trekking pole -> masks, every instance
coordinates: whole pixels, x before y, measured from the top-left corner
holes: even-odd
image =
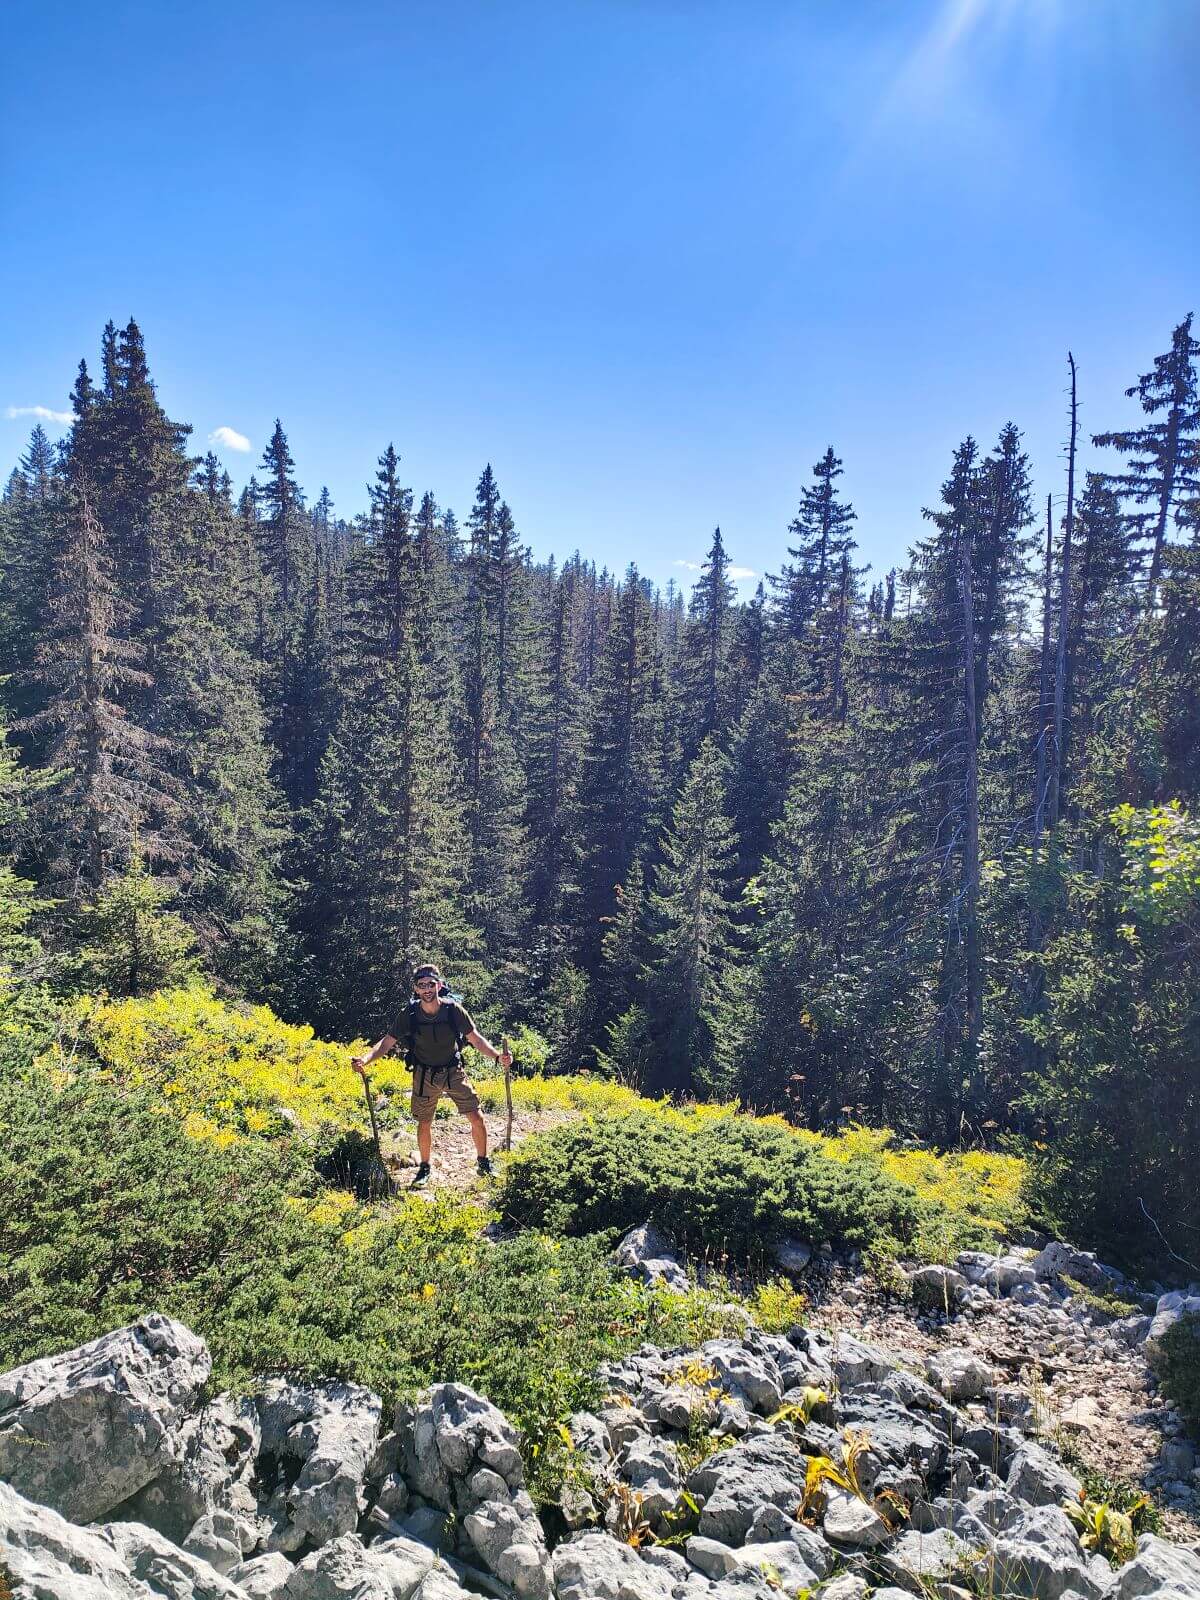
[[[391,1177],[384,1162],[375,1108],[368,1075],[364,1071],[362,1075],[365,1095],[379,1170],[382,1175],[388,1194],[393,1193],[393,1185]]]
[[[513,1118],[513,1106],[511,1088],[511,1062],[504,1067],[504,1077],[507,1111],[507,1119],[504,1149],[507,1152],[511,1151],[511,1145]],[[506,1035],[502,1035],[501,1045],[502,1055],[507,1056],[509,1051],[509,1042]]]

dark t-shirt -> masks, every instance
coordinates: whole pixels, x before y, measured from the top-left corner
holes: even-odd
[[[412,1048],[409,1052],[409,1011],[407,1007],[388,1031],[397,1041],[399,1052],[408,1056],[411,1064],[431,1068],[440,1068],[452,1064],[455,1058],[457,1041],[474,1030],[474,1022],[465,1008],[453,1001],[443,1001],[437,1014],[426,1014],[418,1004],[413,1009],[415,1024],[412,1030]]]

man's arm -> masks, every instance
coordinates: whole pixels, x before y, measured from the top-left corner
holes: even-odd
[[[506,1068],[510,1066],[512,1061],[511,1052],[498,1050],[474,1029],[466,1034],[466,1041],[494,1062],[498,1062]]]
[[[387,1054],[395,1047],[397,1040],[391,1034],[385,1034],[371,1049],[366,1056],[356,1056],[351,1058],[351,1067],[365,1077],[367,1067],[379,1058]]]

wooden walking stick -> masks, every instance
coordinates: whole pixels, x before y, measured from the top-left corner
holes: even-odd
[[[513,1123],[513,1106],[511,1088],[511,1063],[507,1063],[504,1069],[504,1077],[507,1111],[507,1119],[504,1149],[507,1152],[511,1151],[512,1127]],[[509,1042],[506,1035],[502,1035],[501,1045],[502,1055],[507,1056],[509,1052]]]
[[[384,1161],[375,1109],[368,1076],[364,1070],[361,1075],[363,1080],[364,1090],[371,1126],[378,1166],[389,1195],[394,1192],[393,1181]]]

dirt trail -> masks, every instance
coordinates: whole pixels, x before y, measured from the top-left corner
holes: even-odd
[[[464,1117],[454,1113],[450,1118],[436,1117],[433,1125],[432,1182],[422,1193],[433,1194],[440,1190],[467,1190],[480,1183],[476,1169],[476,1158],[469,1125]],[[381,1143],[386,1164],[399,1192],[403,1193],[411,1183],[418,1161],[414,1124],[406,1123],[403,1127],[381,1131]],[[534,1112],[517,1110],[513,1120],[512,1143],[514,1150],[524,1139],[579,1116],[578,1112],[553,1110]],[[507,1119],[505,1114],[483,1112],[489,1136],[489,1151],[499,1169]]]

